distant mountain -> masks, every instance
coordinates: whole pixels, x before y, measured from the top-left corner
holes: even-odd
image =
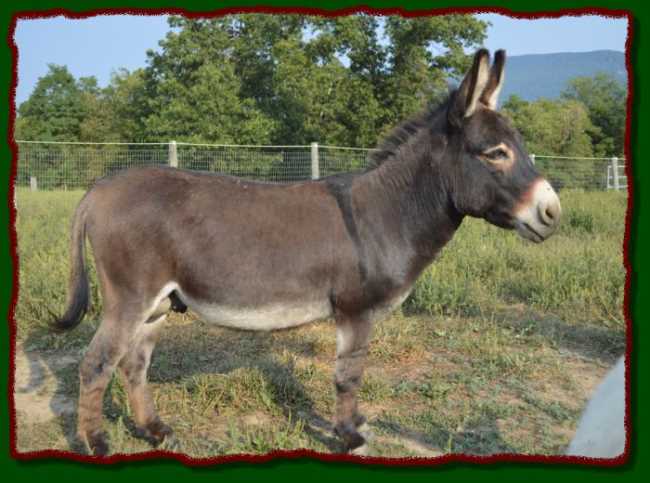
[[[506,64],[505,83],[500,98],[501,102],[507,100],[510,95],[515,94],[526,100],[532,101],[541,97],[550,98],[557,98],[566,87],[569,80],[579,76],[592,76],[599,72],[609,73],[623,84],[627,83],[627,77],[624,52],[608,50],[600,50],[591,52],[540,54],[513,56],[509,57]]]

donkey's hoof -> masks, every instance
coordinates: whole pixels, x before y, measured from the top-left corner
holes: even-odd
[[[155,447],[157,447],[165,440],[173,439],[173,429],[159,420],[155,420],[144,427],[138,427],[136,430],[136,436],[146,440]]]
[[[109,450],[108,437],[106,433],[102,431],[90,434],[88,434],[86,439],[91,453],[96,456],[104,456],[108,454]]]
[[[334,429],[335,434],[340,437],[343,441],[345,449],[345,452],[351,452],[357,448],[363,446],[366,442],[365,438],[350,425],[346,425],[338,424]]]
[[[354,452],[359,448],[364,447],[362,446],[367,446],[365,438],[362,435],[355,431],[354,433],[349,433],[342,436],[345,444],[346,452],[353,454],[357,454]]]
[[[361,456],[368,456],[369,454],[369,446],[366,442],[360,446],[349,451],[350,455]]]

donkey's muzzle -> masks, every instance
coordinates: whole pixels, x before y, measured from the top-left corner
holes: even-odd
[[[533,183],[528,191],[524,194],[523,199],[515,211],[515,226],[518,232],[522,237],[537,243],[544,241],[554,233],[559,225],[561,214],[561,207],[559,199],[556,193],[546,179],[540,178]]]

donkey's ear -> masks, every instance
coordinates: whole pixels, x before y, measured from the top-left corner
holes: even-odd
[[[489,52],[485,49],[480,49],[474,57],[472,66],[461,83],[449,112],[449,121],[456,126],[460,126],[463,119],[472,115],[475,111],[480,97],[488,81],[489,69]]]
[[[481,96],[480,101],[490,109],[495,110],[497,105],[498,99],[504,80],[504,70],[506,58],[505,50],[498,50],[495,54],[494,62],[490,70],[489,78],[485,88]]]

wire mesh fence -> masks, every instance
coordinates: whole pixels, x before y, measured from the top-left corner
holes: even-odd
[[[34,189],[47,190],[62,190],[85,189],[92,185],[96,179],[112,174],[126,168],[140,166],[159,166],[168,165],[169,161],[167,143],[139,145],[96,144],[54,143],[32,143],[18,142],[16,186],[30,186]]]
[[[323,177],[343,172],[348,172],[361,171],[368,167],[370,161],[370,157],[373,150],[360,148],[350,148],[330,146],[318,146],[318,156],[319,174]]]
[[[537,155],[533,157],[537,168],[549,181],[556,189],[569,188],[574,188],[588,190],[609,190],[614,189],[627,191],[627,180],[625,166],[625,159],[613,158],[596,158],[549,156]]]
[[[176,163],[173,153],[170,157],[170,165],[185,169],[204,171],[220,173],[245,178],[271,182],[289,182],[310,179],[311,175],[311,159],[309,147],[301,146],[228,146],[206,145],[187,145],[179,144],[176,148]]]
[[[156,166],[172,166],[186,169],[213,172],[269,182],[288,182],[320,178],[339,173],[364,170],[368,165],[372,149],[319,145],[315,143],[303,146],[253,146],[175,143],[122,144],[118,143],[67,143],[18,141],[18,158],[16,183],[17,187],[29,187],[33,190],[69,190],[89,188],[97,179],[131,167]],[[532,158],[540,172],[545,175],[556,189],[573,188],[588,190],[628,190],[624,159],[610,158],[586,158],[533,155]]]

